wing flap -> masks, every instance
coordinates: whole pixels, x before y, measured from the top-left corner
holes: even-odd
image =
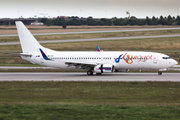
[[[97,65],[97,63],[92,63],[78,62],[65,62],[65,65],[66,63],[69,67],[72,66],[76,66],[74,67],[82,69],[91,68]]]

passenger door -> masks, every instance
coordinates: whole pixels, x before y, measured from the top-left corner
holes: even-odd
[[[153,63],[156,64],[157,64],[158,60],[158,56],[156,54],[153,58]]]

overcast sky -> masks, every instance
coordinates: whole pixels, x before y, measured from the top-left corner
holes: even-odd
[[[144,18],[149,15],[150,19],[154,14],[155,17],[166,16],[170,15],[175,17],[180,14],[180,0],[0,0],[0,18],[16,18],[21,16],[25,18],[30,17],[34,17],[36,14],[38,17],[47,16],[45,17],[70,16],[87,17],[91,16],[94,18],[110,18],[114,17],[121,18],[127,17],[129,15],[126,15],[126,10],[130,12],[131,16],[135,16],[138,18]]]

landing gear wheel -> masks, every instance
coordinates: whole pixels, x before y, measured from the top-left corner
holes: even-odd
[[[87,75],[93,75],[93,71],[89,70],[88,72],[87,70]]]
[[[96,75],[102,75],[102,73],[96,73]]]
[[[158,75],[162,75],[162,72],[160,71],[159,70]]]

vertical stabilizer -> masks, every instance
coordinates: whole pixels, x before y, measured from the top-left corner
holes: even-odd
[[[23,53],[34,53],[39,51],[39,48],[43,48],[42,47],[30,32],[26,27],[21,21],[16,21],[16,23],[15,21],[16,25],[20,41]]]

